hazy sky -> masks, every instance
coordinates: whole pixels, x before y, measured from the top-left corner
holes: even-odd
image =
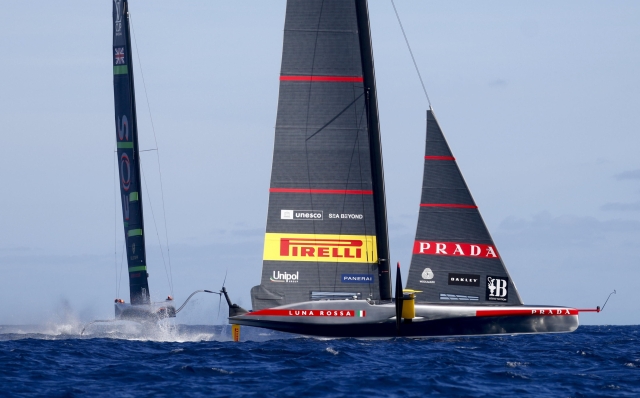
[[[397,5],[439,121],[475,199],[525,303],[595,307],[614,289],[618,291],[602,314],[582,314],[582,324],[640,324],[640,117],[640,2],[630,1],[541,1],[533,2],[396,0]],[[120,206],[115,200],[111,1],[31,1],[5,2],[0,32],[2,53],[0,91],[3,153],[0,157],[0,176],[4,189],[0,199],[0,324],[57,322],[68,307],[79,319],[112,318],[123,240]],[[250,308],[249,288],[259,283],[278,92],[285,1],[130,0],[134,29],[159,148],[176,302],[181,303],[192,290],[219,288],[228,269],[227,286],[236,302]],[[401,261],[406,275],[417,220],[424,152],[426,103],[389,0],[369,1],[381,123],[392,259]],[[151,295],[158,300],[170,294],[152,214],[165,241],[156,151],[141,154],[150,198],[144,193]],[[140,140],[143,150],[155,147],[140,66],[134,50]],[[216,323],[217,297],[201,297],[180,315],[180,322]],[[123,277],[119,295],[128,300],[127,282]]]

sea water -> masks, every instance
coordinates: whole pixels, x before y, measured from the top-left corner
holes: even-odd
[[[230,326],[192,326],[165,324],[151,330],[135,323],[93,324],[81,335],[82,325],[50,325],[46,327],[0,326],[0,396],[102,396],[106,397],[189,396],[223,397],[235,396],[296,397],[421,397],[426,395],[487,397],[536,396],[640,396],[640,326],[581,326],[575,333],[561,334],[415,339],[399,338],[378,340],[305,338],[261,329],[242,327],[241,342],[230,341]]]

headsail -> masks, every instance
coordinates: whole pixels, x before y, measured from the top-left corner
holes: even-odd
[[[356,296],[361,298],[390,299],[386,214],[384,210],[384,191],[372,61],[365,0],[289,0],[287,4],[279,98],[261,284],[252,289],[253,310],[310,300]]]
[[[127,256],[130,291],[130,299],[132,304],[144,304],[149,302],[148,278],[146,264],[146,255],[144,237],[142,198],[140,187],[140,171],[137,124],[136,115],[133,73],[131,61],[131,50],[129,30],[128,4],[127,0],[113,0],[113,48],[112,53],[113,61],[115,117],[118,164],[122,207]]]
[[[417,301],[440,303],[522,305],[522,300],[497,250],[431,109],[427,113],[427,133],[423,183],[418,224],[407,285],[407,289],[423,290],[417,297]]]

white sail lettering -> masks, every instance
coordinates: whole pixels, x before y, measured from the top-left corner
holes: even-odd
[[[430,243],[428,242],[420,242],[420,253],[424,253],[425,251],[430,249]]]
[[[436,254],[447,254],[445,250],[446,250],[446,244],[442,243],[437,243],[436,246]]]
[[[464,253],[460,245],[458,244],[456,244],[456,248],[454,252],[453,251],[453,255],[455,255],[459,253],[459,254],[464,256]]]
[[[494,249],[490,246],[488,247],[487,248],[487,252],[486,257],[490,257],[489,256],[496,258],[497,256],[494,251]]]
[[[470,245],[471,251],[470,255],[473,256],[479,256],[481,251],[479,246],[475,245]]]
[[[496,294],[494,294],[498,297],[505,297],[507,294],[507,281],[503,279],[496,279]]]

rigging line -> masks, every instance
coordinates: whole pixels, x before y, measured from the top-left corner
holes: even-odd
[[[147,194],[147,198],[149,202],[149,206],[151,210],[152,217],[158,240],[162,259],[164,266],[166,275],[169,281],[169,285],[172,292],[173,292],[171,284],[171,280],[169,274],[162,247],[161,239],[159,233],[157,223],[155,219],[155,216],[146,180],[141,160],[139,163],[140,164],[141,172],[145,186],[145,190]]]
[[[358,99],[364,95],[364,91],[361,95],[356,98],[350,103],[341,111],[333,118],[321,127],[315,132],[310,136],[305,139],[305,141],[308,141],[327,127],[350,108]]]
[[[421,84],[425,95],[429,105],[429,108],[432,109],[432,105],[422,78],[414,56],[404,29],[394,2],[394,0],[391,0],[392,5],[400,27],[410,54]]]
[[[116,285],[115,283],[116,294],[115,298],[118,298],[119,294],[118,277],[117,252],[117,199],[116,184],[113,184],[114,192],[113,190],[114,196],[114,265],[115,271]],[[116,154],[114,158],[113,168],[114,176],[114,182],[118,181],[116,172],[117,164],[117,148],[116,150]]]
[[[359,130],[356,129],[355,133],[355,140],[352,149],[351,157],[349,162],[349,166],[346,175],[347,176],[344,188],[345,188],[345,192],[343,195],[341,212],[342,214],[345,210],[347,194],[346,192],[349,188],[349,180],[353,163],[354,155],[356,152],[356,148],[358,145]],[[337,284],[338,264],[336,264],[334,275],[334,283],[333,290],[335,293]],[[342,236],[342,231],[345,221],[341,218],[339,232],[338,236]],[[354,119],[357,126],[357,110],[354,106]],[[354,96],[356,90],[354,84],[352,91]],[[360,185],[361,190],[363,189],[361,180]],[[359,150],[358,152],[358,159],[359,157]],[[362,197],[362,193],[360,196]]]
[[[165,231],[165,237],[167,249],[167,254],[169,266],[169,271],[170,279],[169,283],[172,297],[173,293],[172,269],[170,253],[167,224],[162,175],[160,165],[160,159],[158,143],[150,106],[143,70],[134,29],[130,12],[129,14],[129,18],[137,56],[143,84],[147,106],[156,148],[145,151],[150,151],[155,150],[157,154],[157,162],[160,179],[160,185],[163,216]]]

